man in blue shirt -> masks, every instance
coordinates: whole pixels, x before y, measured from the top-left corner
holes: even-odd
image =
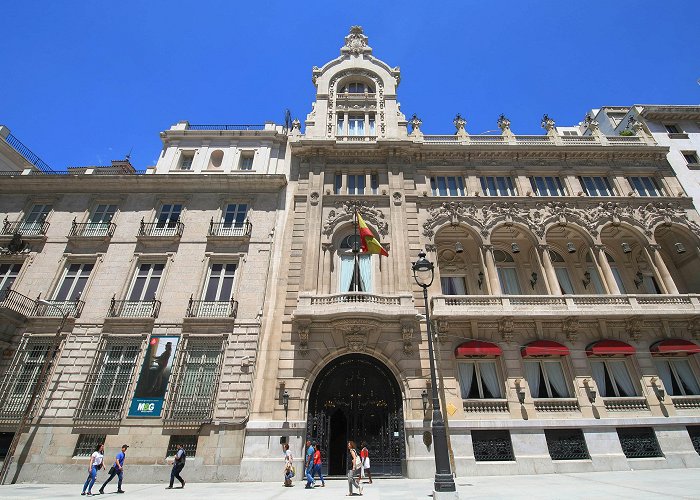
[[[125,453],[129,446],[125,444],[121,447],[121,451],[115,456],[115,461],[109,472],[110,475],[99,490],[100,494],[104,494],[104,489],[107,484],[113,479],[115,475],[118,476],[118,488],[117,493],[124,493],[124,490],[121,489],[123,478],[123,467],[125,459]]]
[[[305,488],[313,488],[314,481],[313,476],[313,462],[314,448],[308,439],[305,444],[306,453],[305,460],[305,470],[307,481]]]

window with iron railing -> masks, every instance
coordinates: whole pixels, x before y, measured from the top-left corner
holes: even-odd
[[[142,345],[142,339],[130,337],[108,337],[102,339],[96,357],[98,361],[95,365],[93,374],[83,390],[84,397],[78,412],[80,418],[99,420],[107,419],[116,420],[120,418],[127,399],[127,395]]]
[[[26,216],[19,229],[20,233],[25,236],[44,234],[45,230],[45,221],[52,209],[52,204],[35,204]]]
[[[28,337],[23,340],[15,354],[0,391],[0,417],[20,419],[28,405],[38,380],[44,363],[53,345],[53,337]]]
[[[177,452],[177,446],[178,444],[182,445],[186,455],[186,457],[192,457],[196,456],[198,440],[198,435],[171,435],[166,453],[166,458],[174,457]]]
[[[212,417],[216,395],[218,390],[225,338],[220,337],[195,338],[191,337],[186,340],[184,348],[180,351],[178,367],[173,385],[169,391],[166,419],[180,421],[206,421]]]
[[[106,439],[106,434],[80,434],[76,443],[73,455],[73,457],[90,457],[99,443],[103,445]]]

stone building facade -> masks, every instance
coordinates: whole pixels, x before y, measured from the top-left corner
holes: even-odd
[[[362,28],[352,27],[337,58],[311,71],[317,97],[304,123],[295,120],[288,127],[200,126],[183,122],[162,133],[164,148],[157,165],[143,174],[130,173],[126,164],[70,170],[70,175],[41,175],[31,168],[1,179],[0,214],[8,217],[0,241],[6,284],[2,305],[2,430],[11,434],[49,339],[68,311],[60,347],[31,429],[20,442],[18,480],[42,480],[47,462],[61,466],[63,479],[77,481],[83,475],[85,446],[104,436],[108,450],[128,442],[132,481],[166,477],[167,446],[183,439],[190,448],[189,477],[195,480],[272,480],[280,475],[281,444],[288,443],[299,457],[307,437],[321,444],[328,474],[343,474],[347,440],[367,441],[375,474],[428,478],[434,475],[425,303],[410,268],[422,250],[435,265],[435,278],[428,290],[441,402],[448,425],[451,461],[457,476],[700,466],[700,369],[695,354],[700,351],[700,218],[666,158],[668,150],[648,134],[608,135],[592,120],[585,135],[560,134],[551,117],[542,117],[543,135],[515,135],[506,116],[498,118],[501,135],[469,135],[464,117],[454,117],[454,134],[425,135],[419,116],[405,117],[397,100],[401,71],[374,57]],[[146,389],[167,383],[161,416],[133,416],[146,365]],[[390,256],[356,254],[355,215],[358,211]],[[166,340],[173,344],[169,377],[156,360]]]

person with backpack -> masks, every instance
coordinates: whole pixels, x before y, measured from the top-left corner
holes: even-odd
[[[96,480],[98,470],[103,468],[104,448],[104,444],[97,444],[95,450],[91,456],[88,471],[88,476],[83,488],[81,495],[86,495],[91,496],[92,494],[91,489]]]
[[[185,465],[186,458],[186,454],[182,444],[176,444],[177,450],[173,462],[173,466],[171,471],[170,482],[169,486],[165,489],[173,489],[174,479],[176,478],[180,481],[181,485],[181,489],[185,487],[185,480],[180,476],[180,472],[181,472]]]
[[[321,455],[320,446],[316,443],[313,444],[315,451],[313,457],[313,463],[312,478],[315,478],[317,473],[321,481],[321,487],[325,487],[325,480],[322,474],[322,457]]]

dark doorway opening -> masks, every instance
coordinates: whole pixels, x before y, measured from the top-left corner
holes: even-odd
[[[359,448],[361,442],[366,442],[369,453],[372,476],[402,476],[402,463],[405,458],[405,442],[401,392],[396,379],[384,364],[368,355],[360,354],[350,354],[334,360],[321,370],[310,391],[309,410],[307,426],[307,438],[318,443],[322,451],[324,475],[346,475],[348,462],[347,441],[354,440]]]

